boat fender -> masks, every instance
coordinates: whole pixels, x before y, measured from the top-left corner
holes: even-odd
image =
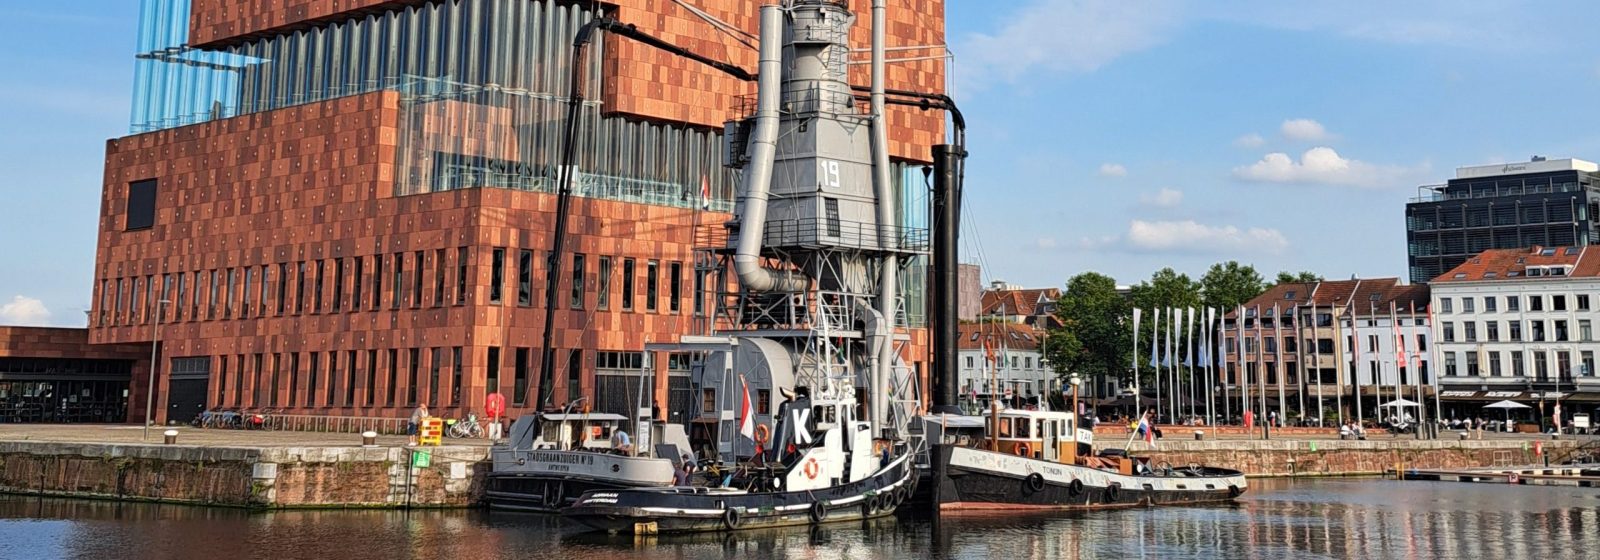
[[[722,520],[726,529],[733,530],[738,528],[742,521],[738,509],[730,507],[725,509]]]
[[[810,518],[813,523],[821,523],[827,519],[827,509],[823,502],[814,502],[809,511]]]
[[[1016,451],[1016,455],[1023,457],[1032,457],[1030,445],[1026,443],[1022,443],[1017,446]]]
[[[1230,485],[1228,489],[1231,498],[1236,498],[1242,494],[1241,490],[1238,486],[1234,485]]]
[[[563,487],[562,483],[547,483],[544,489],[543,497],[543,502],[546,507],[554,509],[560,506],[562,501]]]
[[[1069,486],[1069,491],[1072,496],[1077,496],[1082,494],[1084,489],[1084,483],[1079,479],[1073,479]]]
[[[820,471],[820,467],[817,461],[814,457],[810,457],[807,461],[803,468],[803,472],[807,477],[808,479],[815,480]]]
[[[1025,482],[1029,490],[1033,492],[1038,492],[1043,490],[1045,486],[1045,481],[1043,477],[1040,473],[1031,473],[1025,478]]]
[[[1114,502],[1119,499],[1120,489],[1120,484],[1114,483],[1108,485],[1105,492],[1108,500]]]
[[[882,505],[881,496],[875,495],[873,496],[865,496],[862,501],[862,511],[863,517],[871,517],[881,510]]]

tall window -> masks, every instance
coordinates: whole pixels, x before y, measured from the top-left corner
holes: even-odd
[[[281,316],[285,314],[287,307],[287,279],[289,275],[288,263],[279,263],[278,268],[276,301],[277,305],[277,314]]]
[[[1505,296],[1507,311],[1512,312],[1516,312],[1520,310],[1520,296],[1512,295],[1512,296]]]
[[[452,358],[453,370],[452,375],[450,404],[453,406],[459,405],[460,401],[464,365],[462,359],[463,351],[463,347],[457,346],[452,348]]]
[[[424,297],[424,287],[423,277],[425,269],[424,260],[424,251],[414,251],[413,258],[412,289],[410,295],[410,307],[417,308],[422,305]]]
[[[1483,299],[1484,307],[1484,311],[1492,313],[1497,311],[1497,298],[1493,296],[1485,296]]]
[[[220,285],[222,277],[222,271],[214,269],[210,271],[209,292],[209,299],[207,309],[207,319],[216,319],[220,300],[221,289]]]
[[[347,351],[346,360],[345,393],[344,406],[349,407],[356,407],[356,393],[358,373],[357,354],[355,350]]]
[[[631,258],[624,258],[622,265],[622,291],[621,296],[622,300],[621,304],[624,311],[630,311],[634,309],[634,295],[635,261]]]
[[[1510,356],[1511,356],[1512,372],[1513,376],[1517,377],[1521,377],[1525,376],[1525,363],[1523,353],[1523,351],[1511,351]]]
[[[669,265],[668,283],[669,309],[672,313],[678,313],[681,308],[681,281],[682,263],[678,262],[671,262]]]
[[[469,249],[466,247],[459,247],[457,251],[457,279],[455,305],[465,305],[467,297],[468,277]]]
[[[393,273],[392,278],[393,292],[393,296],[391,304],[391,309],[399,309],[402,305],[407,296],[407,284],[405,281],[405,254],[402,252],[397,252],[393,254]]]
[[[317,399],[319,384],[321,380],[320,372],[321,368],[320,352],[309,352],[309,367],[307,371],[306,400],[306,406],[311,407],[317,406]]]
[[[384,266],[384,256],[380,254],[373,256],[374,266],[372,292],[371,309],[376,310],[381,307],[381,301],[383,297],[383,284],[385,275]]]
[[[1522,322],[1518,320],[1507,321],[1508,329],[1508,336],[1510,341],[1522,341]]]
[[[658,306],[659,290],[659,262],[655,260],[651,260],[647,262],[646,273],[646,300],[645,305],[647,311],[653,312],[657,310]]]
[[[518,254],[518,306],[530,306],[532,302],[532,286],[533,252],[529,250],[521,250]]]
[[[486,393],[495,393],[499,391],[500,354],[501,352],[499,347],[488,347],[486,355]]]
[[[374,349],[367,352],[367,357],[365,375],[365,400],[366,406],[371,407],[375,405],[376,401],[376,392],[377,378],[379,367],[378,351]]]
[[[395,407],[398,393],[399,377],[399,358],[398,349],[388,349],[388,381],[386,393],[386,406],[391,407]]]
[[[1528,307],[1529,311],[1543,311],[1543,295],[1530,295],[1528,298]]]
[[[570,308],[575,309],[582,309],[584,301],[584,277],[586,270],[585,254],[573,254],[573,269],[571,275]]]
[[[607,256],[602,256],[598,258],[597,269],[597,308],[601,310],[605,310],[609,309],[609,305],[611,282],[611,257]]]
[[[1586,311],[1590,310],[1590,296],[1587,294],[1576,295],[1576,309],[1582,311]]]
[[[1457,367],[1456,354],[1455,352],[1444,352],[1445,364],[1445,375],[1448,376],[1453,377],[1458,375]]]
[[[409,363],[407,382],[407,406],[414,406],[418,403],[419,381],[420,349],[413,348],[408,351]]]
[[[504,248],[495,248],[492,255],[490,291],[489,298],[491,303],[500,303],[502,300],[502,293],[504,278],[504,259],[506,251]]]
[[[319,259],[314,262],[313,291],[313,298],[312,313],[319,313],[323,311],[324,298],[323,300],[325,273],[325,260]]]
[[[435,274],[434,306],[445,306],[447,297],[446,286],[446,256],[447,254],[445,249],[437,249],[434,256]]]
[[[1468,342],[1477,342],[1476,323],[1475,321],[1467,321],[1462,325],[1464,326],[1465,340]]]
[[[430,350],[431,360],[429,376],[429,388],[427,402],[430,407],[437,407],[439,403],[438,399],[441,375],[442,362],[444,354],[442,347],[435,347]]]
[[[344,258],[336,258],[334,261],[334,282],[332,307],[334,312],[339,312],[343,311],[345,273]]]
[[[695,277],[693,289],[693,311],[696,316],[702,316],[706,315],[705,304],[706,280],[706,271],[697,269],[695,272]]]
[[[1489,375],[1495,377],[1501,377],[1503,374],[1500,353],[1499,351],[1488,351],[1489,367]]]
[[[1465,297],[1461,299],[1462,303],[1462,309],[1464,313],[1471,313],[1475,312],[1475,299],[1471,297]]]
[[[568,390],[567,399],[569,403],[578,399],[582,396],[582,351],[577,349],[570,350],[569,359],[567,364],[568,375],[567,386]]]
[[[1442,324],[1443,330],[1443,340],[1446,342],[1453,342],[1456,340],[1455,335],[1454,323],[1450,322],[1445,322]],[[1369,351],[1375,351],[1375,349],[1369,348]]]
[[[297,266],[295,295],[294,312],[297,315],[302,314],[305,306],[307,276],[309,271],[309,267],[305,261],[300,261]]]
[[[129,182],[126,201],[127,213],[125,219],[125,230],[130,231],[148,229],[153,227],[155,218],[157,181],[153,179]]]
[[[254,354],[253,361],[253,377],[252,388],[253,392],[252,403],[252,407],[259,408],[263,406],[264,398],[269,391],[263,383],[264,370],[263,363],[263,354]]]
[[[253,297],[254,293],[252,289],[256,283],[254,278],[256,269],[255,267],[245,267],[243,270],[242,279],[243,283],[241,291],[239,315],[241,319],[247,318],[251,315],[254,305]],[[178,277],[180,286],[178,299],[182,301],[182,273]]]
[[[275,407],[279,406],[279,391],[281,384],[282,353],[272,353],[272,367],[269,390],[269,406]]]
[[[1453,302],[1452,298],[1440,298],[1440,313],[1453,313]]]
[[[529,348],[516,348],[514,354],[515,361],[514,368],[513,403],[520,406],[525,404],[528,385],[529,363]]]
[[[1551,296],[1552,310],[1557,311],[1566,311],[1566,296],[1558,294]]]

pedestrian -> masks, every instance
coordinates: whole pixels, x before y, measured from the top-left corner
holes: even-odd
[[[693,471],[692,458],[689,454],[683,454],[677,468],[674,473],[674,486],[686,486],[690,485]]]
[[[611,441],[611,445],[614,450],[622,454],[631,455],[633,448],[630,436],[620,427],[612,432]]]
[[[419,404],[417,408],[412,413],[408,423],[407,433],[409,437],[409,446],[417,446],[420,430],[420,425],[424,419],[429,417],[427,406],[424,404]]]

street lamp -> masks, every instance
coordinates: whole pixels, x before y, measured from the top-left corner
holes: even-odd
[[[1075,420],[1074,424],[1079,424],[1083,421],[1079,416],[1079,407],[1078,402],[1079,390],[1082,380],[1077,374],[1073,374],[1069,379],[1069,383],[1072,387],[1072,400],[1071,409]]]
[[[158,369],[157,352],[159,337],[159,330],[163,309],[172,301],[165,299],[157,301],[155,313],[156,317],[153,325],[152,332],[150,371],[147,377],[147,397],[143,435],[142,440],[148,440],[149,430],[153,420],[153,396],[155,381]]]

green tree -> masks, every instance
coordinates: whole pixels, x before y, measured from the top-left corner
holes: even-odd
[[[1230,310],[1262,293],[1266,287],[1259,272],[1252,265],[1243,265],[1236,261],[1213,264],[1200,281],[1204,306],[1216,308],[1223,312]]]
[[[1086,272],[1071,278],[1058,302],[1056,314],[1064,326],[1051,332],[1047,342],[1046,354],[1058,374],[1064,376],[1075,373],[1086,379],[1122,378],[1131,366],[1130,304],[1118,293],[1115,279],[1098,273]]]
[[[1165,313],[1168,308],[1186,309],[1202,307],[1202,285],[1185,274],[1181,274],[1170,268],[1164,268],[1153,274],[1150,279],[1132,287],[1130,294],[1133,306],[1143,310],[1146,315],[1141,321],[1139,351],[1141,363],[1141,385],[1149,385],[1154,370],[1148,360],[1150,343],[1157,335],[1153,313],[1161,314],[1160,324],[1163,342],[1170,323],[1170,317]]]
[[[1319,282],[1323,280],[1321,276],[1309,271],[1302,271],[1298,273],[1291,273],[1287,271],[1281,271],[1277,274],[1275,284],[1296,283],[1308,283]]]

